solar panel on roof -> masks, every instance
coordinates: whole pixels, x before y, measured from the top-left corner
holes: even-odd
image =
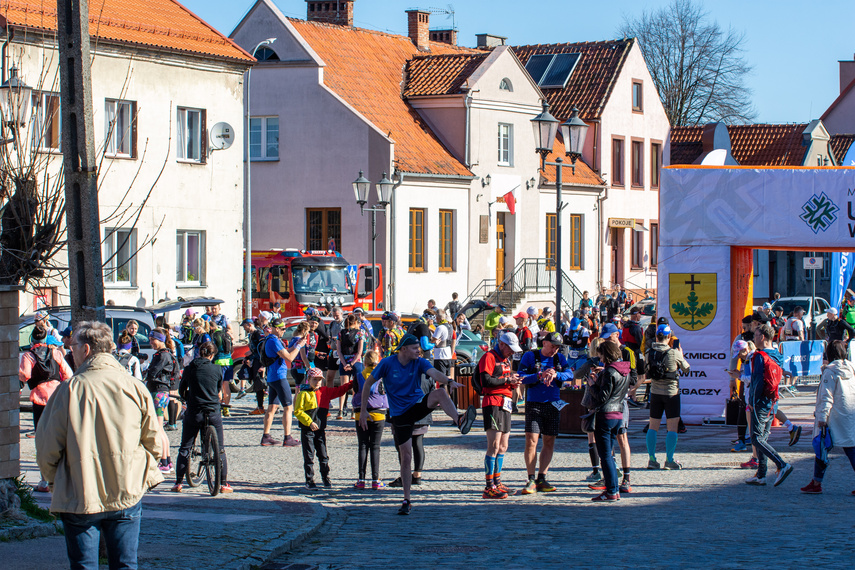
[[[554,58],[554,54],[548,54],[546,55],[535,55],[530,58],[526,64],[525,68],[535,82],[539,85],[544,76],[547,69]]]
[[[545,88],[565,88],[568,80],[580,57],[579,53],[565,53],[555,55],[552,61],[538,85]]]

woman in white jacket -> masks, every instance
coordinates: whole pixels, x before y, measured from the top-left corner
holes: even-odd
[[[823,371],[817,395],[813,436],[818,435],[822,427],[827,427],[835,447],[842,447],[854,470],[855,468],[855,365],[847,359],[847,348],[845,343],[838,340],[831,343],[826,352],[829,363]],[[811,482],[800,490],[805,493],[817,494],[822,492],[821,483],[828,464],[817,458],[815,461],[814,476]]]

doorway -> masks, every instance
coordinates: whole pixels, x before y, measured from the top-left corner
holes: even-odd
[[[505,212],[497,212],[496,237],[496,282],[497,286],[501,285],[505,278],[505,263],[506,258],[505,245],[506,237],[505,226]]]
[[[611,228],[610,234],[611,251],[612,287],[618,284],[623,285],[624,277],[624,228]]]

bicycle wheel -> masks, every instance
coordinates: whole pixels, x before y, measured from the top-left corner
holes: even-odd
[[[187,483],[191,487],[197,487],[201,484],[203,476],[202,472],[203,468],[201,459],[202,455],[199,446],[195,440],[188,459],[188,466],[185,478]]]
[[[204,430],[203,461],[209,492],[211,496],[215,496],[220,492],[221,478],[221,465],[220,448],[216,430],[213,426],[209,426]]]

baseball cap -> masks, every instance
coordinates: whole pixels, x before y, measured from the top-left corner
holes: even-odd
[[[671,330],[670,328],[667,324],[657,325],[657,330],[656,332],[657,336],[659,335],[670,336],[671,334]]]
[[[512,317],[515,319],[524,319],[528,318],[528,314],[522,311]]]
[[[499,322],[500,325],[504,325],[510,323],[511,321],[511,319],[505,316],[501,316],[503,317],[500,317]]]
[[[755,311],[752,315],[751,319],[752,321],[756,321],[762,324],[762,323],[766,323],[770,322],[768,316],[761,312],[757,311]]]
[[[277,301],[278,302],[275,302],[273,306],[276,307],[281,307],[281,303]],[[312,307],[307,307],[307,310],[311,308]]]
[[[552,309],[551,308],[547,306],[542,309],[542,314],[546,315],[551,313],[552,311]]]
[[[311,306],[307,306],[304,310],[303,312],[306,317],[311,316],[317,314],[317,310]],[[274,306],[274,307],[278,306],[282,306],[278,303],[277,302]]]
[[[411,334],[405,334],[401,339],[398,344],[395,350],[395,352],[406,346],[411,345],[418,345],[419,343],[415,336]]]
[[[211,316],[207,314],[203,314],[201,317],[202,319],[206,321],[210,321],[211,320]]]
[[[826,312],[831,315],[837,316],[838,315],[838,311],[836,308],[832,307],[830,307]]]
[[[382,320],[389,320],[395,322],[399,321],[397,314],[394,314],[396,313],[389,311],[387,311],[382,314],[381,319]]]
[[[598,313],[599,311],[599,307],[597,306],[593,306],[592,308],[592,312]]]
[[[515,352],[522,352],[521,348],[518,341],[517,336],[512,333],[507,332],[502,334],[498,337],[498,341],[503,343],[507,345]]]
[[[746,315],[746,316],[742,318],[741,322],[743,323],[741,324],[750,324],[752,320],[752,316],[750,315]]]
[[[271,327],[276,328],[285,328],[286,326],[280,318],[274,318],[269,323]]]
[[[35,322],[40,322],[38,321],[44,320],[48,318],[48,314],[43,311],[39,311],[35,313],[34,318]]]
[[[546,335],[543,340],[551,343],[556,346],[563,346],[562,336],[557,332],[553,332]]]
[[[501,312],[505,312],[506,311],[506,307],[505,306],[501,304],[498,304],[494,307]]]
[[[576,330],[579,328],[581,321],[577,318],[572,318],[570,321],[569,326],[570,330]]]
[[[355,314],[363,314],[364,312],[362,308],[358,307],[357,307],[353,309],[352,313]]]
[[[769,309],[771,309],[771,304],[767,302],[763,304],[762,307],[764,310]]]
[[[62,330],[60,334],[61,338],[71,337],[72,333],[72,328],[71,326],[67,326],[66,328]]]
[[[193,316],[197,314],[196,312],[191,309],[188,308],[185,312],[184,315],[187,316]]]
[[[321,378],[324,376],[322,371],[320,369],[313,367],[312,367],[307,370],[307,373],[308,377],[316,377],[314,378],[321,377]]]
[[[253,323],[252,319],[248,318],[242,319],[241,326],[248,324],[253,324]]]
[[[740,351],[748,347],[748,343],[744,340],[738,339],[732,344],[732,357],[736,357]]]
[[[659,317],[657,320],[657,325],[666,324],[670,323],[666,317]]]
[[[602,328],[600,333],[600,337],[606,338],[612,335],[612,334],[619,333],[619,329],[615,325],[611,323],[606,323]]]
[[[537,309],[533,306],[529,306],[526,311],[527,314],[533,316],[537,314]]]

